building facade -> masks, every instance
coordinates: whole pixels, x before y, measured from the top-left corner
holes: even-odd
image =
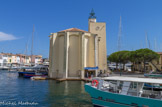
[[[104,71],[107,70],[107,58],[106,43],[106,23],[102,22],[97,22],[95,15],[95,12],[94,14],[93,9],[91,13],[90,12],[89,23],[89,32],[94,33],[92,34],[97,34],[98,38],[97,44],[98,46],[98,53],[97,51],[98,57],[98,61],[97,61],[99,69],[100,70]]]
[[[149,64],[149,65],[148,69],[151,70],[158,71],[162,71],[162,52],[156,52],[160,55],[159,60],[155,60],[150,63]]]
[[[0,67],[6,66],[10,66],[8,67],[13,66],[30,66],[31,64],[31,56],[26,55],[22,54],[18,54],[6,53],[0,53]],[[42,56],[40,55],[32,55],[35,57],[34,61],[34,65],[41,64],[42,64]]]
[[[107,71],[107,67],[106,40],[106,24],[104,23],[98,23],[96,22],[96,18],[94,12],[92,11],[89,18],[89,31],[86,31],[75,28],[72,28],[57,32],[58,33],[51,33],[50,38],[50,52],[49,63],[50,61],[49,67],[50,73],[49,71],[49,76],[52,78],[82,78],[87,77],[90,75],[96,76],[98,75],[98,71],[103,70]]]

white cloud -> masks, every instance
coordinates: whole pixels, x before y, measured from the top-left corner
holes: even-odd
[[[18,39],[18,38],[11,34],[3,33],[5,32],[0,32],[0,41],[15,40]]]

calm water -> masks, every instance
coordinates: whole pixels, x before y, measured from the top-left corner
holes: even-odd
[[[0,106],[6,106],[6,107],[10,106],[14,106],[18,107],[18,106],[22,107],[26,106],[45,107],[92,107],[92,105],[90,97],[85,91],[84,88],[84,82],[78,81],[69,81],[61,82],[57,83],[56,81],[52,80],[46,80],[34,81],[29,79],[19,78],[17,72],[0,71]]]

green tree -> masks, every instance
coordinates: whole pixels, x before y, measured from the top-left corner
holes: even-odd
[[[119,60],[120,58],[120,63],[124,64],[123,65],[123,69],[124,71],[125,64],[130,61],[128,60],[130,59],[129,56],[129,51],[123,50],[125,51],[119,51],[119,58],[120,56]]]
[[[135,65],[139,63],[140,59],[139,61],[139,56],[137,55],[137,51],[131,51],[128,53],[129,59],[129,61],[132,62],[132,69],[134,72],[136,68],[137,69]]]
[[[136,53],[138,57],[138,61],[139,59],[144,65],[144,73],[146,70],[146,62],[151,62],[153,60],[158,60],[160,56],[158,56],[160,55],[155,52],[147,48],[143,49],[136,50]]]
[[[130,51],[117,51],[119,52],[115,52],[111,54],[108,58],[109,61],[111,62],[115,62],[116,64],[116,70],[118,65],[120,63],[124,64],[123,65],[123,70],[126,62],[127,63],[129,58],[128,53]]]
[[[115,52],[111,54],[107,59],[111,62],[115,62],[116,64],[116,70],[119,62],[119,54],[118,56],[119,52]]]
[[[145,73],[145,69],[146,67],[145,66],[146,62],[151,62],[153,60],[158,60],[160,56],[155,52],[149,49],[145,48],[146,49],[139,49],[135,51],[120,51],[112,53],[108,58],[109,61],[111,62],[115,62],[116,64],[116,70],[119,63],[121,63],[123,64],[123,70],[125,65],[125,64],[130,61],[131,62],[133,63],[132,69],[134,72],[136,68],[137,69],[139,70],[139,63],[141,67],[141,63],[145,64],[144,65],[144,69],[143,70]]]

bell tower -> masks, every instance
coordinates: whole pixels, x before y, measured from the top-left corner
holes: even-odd
[[[96,21],[96,17],[93,9],[92,8],[89,18],[89,23],[92,22],[90,23],[95,23]]]
[[[96,22],[96,18],[93,8],[92,10],[89,17],[89,32],[94,33],[92,34],[97,34],[98,40],[97,38],[96,44],[98,48],[97,49],[97,54],[98,58],[97,58],[98,60],[97,61],[99,69],[100,70],[104,71],[107,70],[107,58],[106,43],[106,23],[104,22]]]

